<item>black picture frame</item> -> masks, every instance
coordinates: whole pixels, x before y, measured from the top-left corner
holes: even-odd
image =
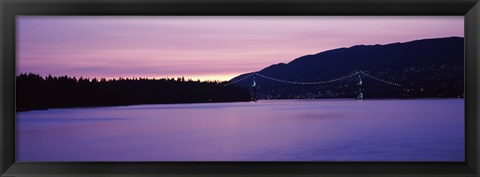
[[[480,170],[479,156],[480,152],[479,141],[479,132],[480,70],[480,44],[480,5],[479,0],[202,0],[108,0],[104,1],[82,0],[0,0],[1,21],[0,72],[0,172],[3,176],[339,176],[479,176]],[[15,19],[16,15],[235,15],[261,16],[268,15],[404,15],[463,15],[465,19],[465,115],[466,161],[456,163],[436,162],[403,163],[399,162],[381,163],[325,162],[145,162],[73,162],[63,163],[15,162],[15,155],[15,34]]]

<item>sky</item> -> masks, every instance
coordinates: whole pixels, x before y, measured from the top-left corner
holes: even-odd
[[[150,78],[181,77],[204,80],[227,80],[244,73],[260,70],[273,64],[289,62],[299,57],[332,49],[357,45],[370,45],[412,41],[420,39],[457,36],[464,37],[464,16],[290,16],[235,16],[62,16],[17,16],[17,74],[30,72],[42,75],[62,76],[64,75],[88,78],[119,78],[146,77]]]

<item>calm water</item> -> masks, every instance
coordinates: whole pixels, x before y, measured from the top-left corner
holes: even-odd
[[[333,100],[284,100],[237,103],[146,105],[111,107],[67,109],[56,109],[39,111],[23,112],[17,114],[17,160],[22,161],[464,161],[464,99],[406,100]]]

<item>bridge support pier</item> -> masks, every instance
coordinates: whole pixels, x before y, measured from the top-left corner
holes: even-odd
[[[358,75],[359,79],[358,85],[359,91],[359,93],[357,97],[358,100],[362,100],[364,98],[363,91],[363,82],[360,74]]]
[[[252,83],[253,92],[252,101],[257,101],[256,92],[257,84],[256,86],[255,76],[253,76],[253,85]]]

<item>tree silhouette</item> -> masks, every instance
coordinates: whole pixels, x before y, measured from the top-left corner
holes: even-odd
[[[147,104],[186,103],[221,102],[249,101],[251,97],[247,88],[243,88],[235,85],[225,86],[226,82],[209,81],[203,82],[182,78],[147,79],[149,78],[126,78],[112,79],[108,80],[104,78],[99,79],[95,78],[91,79],[82,77],[78,78],[65,76],[51,76],[43,77],[37,74],[31,73],[22,73],[16,77],[16,101],[17,111],[54,108],[71,107],[117,106],[122,105]]]

